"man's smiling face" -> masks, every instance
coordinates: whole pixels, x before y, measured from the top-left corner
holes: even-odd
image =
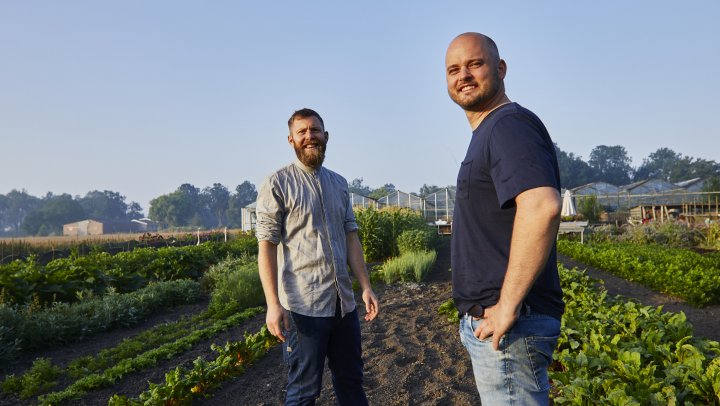
[[[476,111],[483,110],[503,88],[502,79],[504,79],[504,62],[501,62],[497,54],[493,52],[482,38],[475,36],[467,35],[456,38],[448,48],[446,56],[446,75],[449,97],[466,111]]]
[[[326,145],[328,138],[328,133],[324,131],[324,128],[321,122],[317,117],[312,116],[310,117],[299,117],[294,120],[290,128],[291,133],[288,136],[288,141],[293,147],[299,160],[306,166],[316,169],[320,167],[324,161]]]

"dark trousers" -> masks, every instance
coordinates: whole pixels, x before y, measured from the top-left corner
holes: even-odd
[[[310,317],[291,312],[292,327],[286,335],[286,340],[283,346],[285,360],[288,367],[288,379],[286,405],[314,405],[321,391],[323,370],[326,356],[332,375],[332,382],[338,405],[368,405],[367,399],[363,388],[363,362],[361,356],[360,328],[357,309],[341,318],[339,308],[334,317]]]

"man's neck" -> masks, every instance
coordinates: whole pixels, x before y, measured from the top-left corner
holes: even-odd
[[[465,111],[469,124],[474,131],[490,113],[501,106],[507,104],[511,102],[505,93],[500,94],[484,107],[477,111]]]

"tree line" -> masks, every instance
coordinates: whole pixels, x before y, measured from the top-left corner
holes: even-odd
[[[593,149],[587,162],[577,155],[563,151],[556,144],[562,187],[569,188],[600,181],[619,186],[646,179],[661,179],[673,183],[694,178],[705,178],[705,191],[720,191],[720,164],[714,161],[685,156],[668,148],[660,148],[648,156],[639,167],[634,168],[624,147],[599,145]],[[0,236],[45,235],[61,235],[63,224],[88,219],[104,221],[127,221],[143,218],[143,210],[137,202],[126,203],[126,197],[114,191],[90,191],[83,197],[66,194],[56,195],[49,193],[39,199],[23,191],[14,190],[5,195],[0,194]],[[241,209],[256,200],[257,192],[254,184],[244,181],[232,191],[220,183],[201,189],[189,183],[180,185],[174,192],[156,197],[150,201],[149,217],[164,227],[241,228]],[[351,192],[372,198],[379,199],[397,190],[391,182],[374,189],[363,184],[363,178],[355,178],[348,185]],[[422,198],[443,188],[440,186],[424,184],[417,193]]]
[[[126,203],[126,197],[115,191],[90,191],[84,196],[72,196],[68,194],[55,195],[49,192],[43,197],[35,197],[24,191],[13,190],[5,195],[0,194],[0,236],[43,236],[62,235],[64,224],[89,219],[101,221],[130,221],[144,217],[142,207],[136,202]],[[246,180],[236,187],[232,194],[223,184],[216,183],[209,187],[200,189],[190,184],[183,184],[174,192],[154,198],[150,201],[149,217],[163,228],[174,227],[201,227],[207,229],[226,226],[233,228],[240,228],[240,212],[243,207],[255,201],[257,196],[255,186]]]
[[[66,194],[55,195],[49,191],[44,197],[36,197],[29,194],[24,190],[20,191],[13,190],[5,195],[0,194],[0,235],[9,236],[36,235],[44,236],[49,235],[62,235],[62,228],[64,224],[87,219],[99,219],[113,221],[129,221],[143,217],[141,206],[137,202],[125,203],[126,197],[116,192],[110,191],[90,191],[83,197]]]
[[[720,191],[720,164],[714,161],[685,156],[668,148],[660,148],[648,156],[639,167],[635,168],[631,165],[632,161],[624,147],[599,145],[593,149],[587,162],[580,157],[572,153],[565,152],[555,145],[559,165],[562,186],[566,188],[572,188],[594,182],[606,182],[617,186],[621,186],[646,179],[658,179],[673,183],[696,178],[702,178],[706,180],[706,191]]]

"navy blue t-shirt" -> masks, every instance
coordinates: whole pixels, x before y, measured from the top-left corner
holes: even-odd
[[[560,190],[559,169],[554,147],[546,128],[536,115],[516,103],[509,103],[498,108],[489,114],[474,131],[467,153],[458,174],[456,199],[453,218],[451,250],[451,264],[453,284],[453,298],[460,314],[467,313],[474,304],[486,308],[497,303],[507,269],[513,225],[516,211],[514,198],[524,191],[538,187],[549,186]],[[544,270],[533,285],[524,302],[537,312],[560,319],[564,310],[556,260],[556,248],[554,244]]]

